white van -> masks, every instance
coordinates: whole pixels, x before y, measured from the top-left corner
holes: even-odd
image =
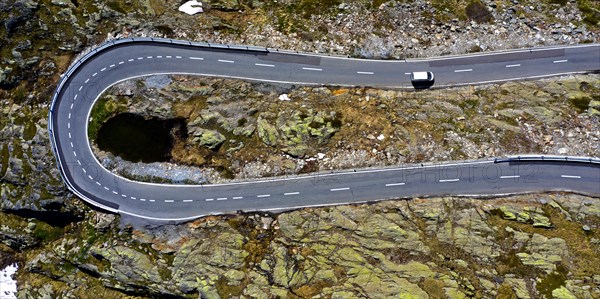
[[[428,71],[428,72],[423,71],[421,72],[412,72],[411,75],[411,81],[414,83],[424,83],[433,82],[434,80],[434,75],[433,73]]]

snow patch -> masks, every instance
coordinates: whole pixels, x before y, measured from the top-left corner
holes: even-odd
[[[194,0],[185,3],[178,8],[179,11],[186,13],[190,15],[194,15],[194,14],[203,12],[202,5],[202,3]]]
[[[17,290],[17,282],[12,277],[13,274],[17,272],[18,266],[17,264],[7,266],[5,269],[0,270],[0,299],[15,299],[17,298],[16,294]]]
[[[291,100],[288,95],[289,94],[282,94],[279,96],[279,100],[282,101],[289,101]]]

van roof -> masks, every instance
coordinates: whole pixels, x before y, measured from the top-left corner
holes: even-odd
[[[413,72],[413,78],[417,80],[424,80],[428,79],[428,72]]]

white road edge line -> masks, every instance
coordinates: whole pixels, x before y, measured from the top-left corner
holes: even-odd
[[[312,68],[306,67],[302,67],[303,70],[318,71],[322,71],[322,69],[318,68]]]
[[[404,183],[388,183],[390,184],[385,184],[386,187],[401,186],[406,184]]]
[[[442,179],[444,180],[439,180],[440,183],[449,182],[456,182],[460,180],[458,179]]]
[[[350,188],[348,187],[344,187],[346,188],[338,188],[330,189],[331,192],[342,191],[349,190]]]
[[[271,67],[275,67],[275,65],[269,64],[255,63],[256,66]]]
[[[561,175],[562,178],[570,178],[577,179],[581,179],[581,176],[571,175]]]
[[[459,70],[454,70],[455,73],[464,72],[470,72],[473,70],[471,69],[461,69]]]
[[[511,175],[507,176],[500,176],[500,179],[507,179],[514,178],[518,178],[521,176],[517,175]]]
[[[522,65],[520,64],[510,64],[512,65],[507,65],[504,67],[509,68],[519,67]]]
[[[287,192],[289,193],[284,193],[285,196],[293,195],[297,195],[300,193],[298,192]]]
[[[558,63],[561,63],[568,62],[568,60],[556,60],[552,62],[556,64]]]
[[[236,63],[234,61],[230,60],[223,60],[219,59],[218,62],[227,63]]]

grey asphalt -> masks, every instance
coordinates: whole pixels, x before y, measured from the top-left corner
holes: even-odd
[[[87,202],[107,210],[142,218],[160,220],[185,220],[213,214],[220,214],[241,211],[278,211],[294,208],[422,196],[463,195],[496,195],[540,191],[572,191],[600,197],[600,165],[575,162],[508,162],[496,163],[492,160],[454,162],[446,164],[362,170],[218,185],[190,186],[158,185],[130,181],[115,175],[101,167],[91,151],[87,135],[88,118],[94,102],[105,89],[122,80],[155,74],[188,74],[242,78],[250,80],[304,84],[383,87],[412,89],[408,73],[415,71],[433,71],[436,77],[435,88],[468,84],[479,84],[574,73],[596,72],[600,70],[600,44],[571,47],[529,49],[506,52],[403,61],[379,61],[265,51],[248,51],[206,48],[150,42],[137,42],[116,45],[95,53],[74,71],[60,88],[50,113],[50,133],[63,177],[70,189]]]

